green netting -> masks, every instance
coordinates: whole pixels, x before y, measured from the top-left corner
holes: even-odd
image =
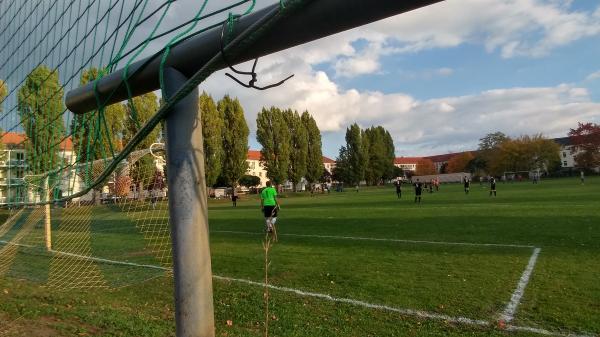
[[[134,97],[130,94],[137,84],[129,80],[136,73],[132,64],[150,56],[158,56],[162,60],[158,77],[162,85],[162,71],[172,49],[185,39],[227,23],[229,33],[239,18],[252,12],[256,5],[254,0],[231,1],[85,0],[48,1],[42,0],[0,1],[0,138],[0,275],[34,279],[55,288],[115,287],[153,277],[171,269],[170,232],[167,197],[168,184],[163,145],[164,137],[159,126],[167,111],[224,64],[219,50],[170,100],[162,96],[164,89]],[[71,90],[90,83],[96,88],[98,80],[120,69],[124,69],[122,80],[130,95],[125,101],[110,104],[96,95],[97,109],[83,114],[74,114],[65,108],[64,97]],[[232,58],[248,47],[275,22],[294,10],[305,1],[290,1],[278,6],[237,37],[228,36],[225,51]],[[134,269],[137,265],[153,266],[145,269]]]
[[[216,1],[78,0],[52,2],[37,0],[27,1],[0,2],[0,79],[0,163],[3,168],[0,174],[0,205],[12,206],[93,198],[91,188],[101,189],[132,151],[147,149],[148,145],[162,140],[161,132],[155,129],[157,123],[144,124],[158,116],[159,97],[152,93],[136,98],[130,96],[127,101],[106,105],[98,98],[96,110],[82,115],[74,115],[64,107],[64,95],[72,89],[101,78],[118,69],[124,69],[123,79],[128,92],[135,83],[129,82],[131,64],[151,55],[161,54],[163,62],[168,59],[171,48],[183,39],[220,25],[233,15],[237,17],[250,13],[255,5],[255,0],[233,1]]]

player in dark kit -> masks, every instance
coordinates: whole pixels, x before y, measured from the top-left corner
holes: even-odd
[[[494,177],[491,177],[490,180],[490,189],[489,196],[492,196],[492,192],[495,197],[496,195],[496,181]]]
[[[470,184],[470,180],[466,175],[464,178],[464,188],[465,194],[469,194]]]
[[[396,190],[397,198],[399,199],[401,198],[402,188],[402,182],[401,180],[397,180],[395,184],[396,186]]]
[[[414,184],[415,192],[415,204],[416,202],[420,203],[421,202],[421,198],[422,190],[423,186],[421,182],[420,182],[418,178],[417,180]]]

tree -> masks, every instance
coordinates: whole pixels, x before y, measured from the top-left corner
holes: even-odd
[[[4,81],[0,79],[0,114],[3,110],[3,106],[4,100],[7,96],[8,94],[8,87]]]
[[[483,151],[487,150],[491,150],[496,148],[505,141],[511,139],[503,133],[499,131],[492,133],[488,133],[487,135],[480,139],[479,145],[478,149]]]
[[[260,185],[260,178],[256,176],[250,175],[244,175],[239,179],[239,183],[242,187],[243,186],[250,188]]]
[[[258,114],[257,119],[257,140],[262,145],[261,154],[261,162],[265,168],[268,177],[277,185],[282,184],[288,177],[288,173],[290,158],[290,133],[285,119],[281,110],[274,107],[267,109],[263,108]]]
[[[475,158],[471,152],[464,152],[454,156],[449,159],[447,167],[447,173],[459,173],[467,171],[469,167],[469,163]]]
[[[124,105],[120,103],[116,103],[105,108],[101,115],[98,111],[89,112],[84,114],[75,114],[70,126],[73,143],[78,162],[82,163],[112,156],[113,152],[119,152],[122,148],[122,142],[126,113],[126,109]],[[83,71],[80,80],[80,84],[84,85],[98,78],[98,68],[91,68]]]
[[[202,124],[203,144],[205,164],[205,176],[207,186],[213,186],[216,182],[222,170],[223,152],[222,134],[223,130],[223,116],[217,108],[213,98],[204,91],[199,98],[199,107],[201,114]]]
[[[244,115],[243,109],[237,98],[232,100],[227,94],[217,103],[217,108],[223,119],[222,143],[224,156],[221,176],[234,188],[238,181],[245,173],[247,169],[248,140],[249,130]]]
[[[487,135],[480,139],[477,155],[477,161],[481,169],[486,171],[491,174],[498,175],[504,171],[500,167],[498,160],[499,158],[498,154],[500,145],[506,141],[510,140],[510,138],[500,131],[489,133]]]
[[[530,171],[535,170],[552,171],[556,166],[560,164],[559,150],[559,146],[551,140],[545,138],[541,135],[537,135],[531,136],[525,135],[514,139],[510,139],[503,142],[499,145],[496,158],[492,163],[494,170],[498,172],[513,171],[513,172],[522,171]]]
[[[336,159],[336,165],[333,169],[332,175],[333,179],[337,181],[346,183],[351,184],[353,183],[353,179],[351,170],[351,166],[349,158],[349,153],[346,146],[342,146],[339,151],[339,155]]]
[[[569,135],[571,143],[571,154],[575,154],[574,158],[577,166],[584,169],[592,169],[600,166],[600,124],[590,123],[578,123],[578,128],[570,130]]]
[[[319,180],[324,170],[323,161],[321,136],[320,131],[313,117],[306,111],[304,111],[301,116],[302,123],[307,132],[307,138],[308,142],[307,149],[306,179],[309,183],[313,184]]]
[[[64,110],[63,101],[63,90],[59,82],[58,71],[50,69],[42,64],[35,68],[27,77],[23,86],[18,91],[18,111],[22,126],[27,136],[27,140],[25,145],[30,173],[38,174],[52,170],[61,164],[58,152],[65,130],[62,115]]]
[[[372,185],[376,185],[385,180],[393,178],[394,172],[394,165],[395,151],[392,138],[388,131],[380,126],[368,128],[364,133],[365,137],[364,142],[367,149],[368,157],[365,173],[365,178],[368,184]]]
[[[157,96],[152,92],[130,99],[127,104],[127,120],[126,118],[123,140],[127,144],[140,129],[142,125],[152,117],[158,110],[159,106]],[[147,155],[141,158],[130,167],[130,175],[133,181],[138,187],[140,197],[143,197],[142,192],[153,176],[156,169],[156,166],[152,157]],[[136,149],[139,150],[149,149],[152,144],[158,141],[161,129],[155,128],[137,145]]]
[[[361,132],[360,128],[356,123],[347,128],[346,134],[346,145],[340,148],[339,156],[336,159],[336,166],[334,170],[334,177],[338,180],[353,185],[357,185],[364,179],[366,164],[368,159],[367,146],[366,147],[367,141],[363,141],[364,132]]]
[[[430,159],[422,158],[417,161],[415,175],[419,176],[424,175],[433,175],[437,173],[434,164]]]
[[[308,144],[308,135],[307,130],[304,126],[301,118],[297,111],[293,111],[289,109],[284,111],[283,112],[283,116],[288,128],[290,136],[289,139],[289,146],[290,150],[289,155],[288,178],[293,184],[294,192],[297,188],[297,185],[306,174],[307,170]]]
[[[8,92],[8,88],[5,82],[4,81],[0,79],[0,113],[2,113],[4,100],[7,96]],[[4,144],[5,143],[0,141],[0,150],[2,150],[5,148]],[[3,130],[0,129],[0,134],[4,134]]]

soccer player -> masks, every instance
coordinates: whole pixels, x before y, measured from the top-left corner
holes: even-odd
[[[494,177],[491,177],[490,180],[490,189],[489,196],[492,196],[492,192],[495,198],[496,196],[496,181]]]
[[[466,175],[464,178],[464,188],[465,194],[469,194],[470,184],[470,180]]]
[[[260,195],[261,199],[261,209],[264,215],[265,219],[265,231],[272,234],[277,218],[277,214],[279,207],[279,203],[277,199],[277,194],[276,190],[272,186],[271,180],[266,182],[267,187],[262,190]]]
[[[584,171],[582,170],[581,169],[580,174],[581,185],[584,185],[585,180]]]
[[[415,193],[415,203],[420,203],[421,201],[422,187],[423,187],[421,182],[420,182],[418,178],[417,177],[417,181],[414,183]]]
[[[238,196],[237,192],[235,188],[233,188],[231,198],[233,207],[237,207],[237,204]]]
[[[399,179],[398,179],[395,184],[396,186],[396,190],[397,198],[400,199],[401,199],[402,187],[402,181]]]

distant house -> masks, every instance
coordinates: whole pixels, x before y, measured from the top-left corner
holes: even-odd
[[[323,163],[325,170],[327,170],[331,175],[333,172],[334,167],[335,169],[336,164],[337,163],[333,160],[327,157],[323,156]]]
[[[248,168],[245,174],[249,175],[256,176],[260,178],[260,183],[259,187],[264,187],[269,179],[267,175],[266,169],[264,167],[261,162],[261,155],[260,151],[256,150],[249,150],[247,157]],[[335,161],[327,157],[323,157],[323,164],[325,169],[332,173],[333,168],[335,168]],[[303,177],[299,189],[300,191],[306,183]]]
[[[0,140],[3,144],[4,148],[0,153],[0,204],[23,202],[38,202],[40,197],[31,189],[27,189],[24,179],[26,175],[28,167],[25,145],[27,138],[24,133],[8,132],[3,134]],[[73,150],[73,143],[71,137],[68,137],[59,143],[58,153],[58,157],[63,161],[63,165],[69,165],[76,162],[76,156]],[[64,191],[68,189],[78,189],[80,185],[80,181],[74,177],[65,177],[61,177],[63,183],[58,187]],[[77,181],[70,181],[73,179]]]
[[[410,171],[415,172],[416,170],[417,165],[418,161],[422,159],[422,157],[396,157],[394,160],[394,166],[395,166],[404,170],[405,171]]]
[[[570,137],[562,137],[560,138],[556,138],[552,139],[560,146],[560,152],[559,154],[561,162],[561,171],[571,171],[578,168],[575,160],[575,156],[578,152],[572,153],[573,145]],[[594,169],[596,172],[600,172],[600,166]]]

